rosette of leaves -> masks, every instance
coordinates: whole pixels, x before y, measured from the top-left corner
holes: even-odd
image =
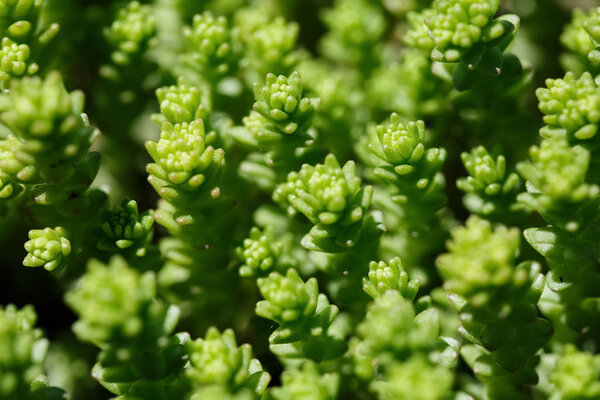
[[[244,264],[240,266],[239,273],[241,277],[258,276],[265,276],[274,271],[285,271],[289,267],[295,267],[297,263],[295,257],[291,254],[293,236],[288,234],[277,235],[272,226],[268,226],[261,231],[257,226],[251,229],[248,237],[244,239],[242,246],[236,248],[236,255]]]
[[[129,200],[125,199],[111,210],[105,212],[104,221],[102,225],[102,230],[104,234],[98,242],[98,248],[105,251],[118,252],[125,252],[132,251],[136,256],[141,257],[146,255],[146,251],[152,239],[154,218],[152,212],[148,211],[140,214],[135,200]]]
[[[564,70],[573,72],[578,76],[587,71],[594,72],[600,72],[600,63],[594,62],[588,59],[588,54],[594,50],[596,46],[594,44],[591,37],[585,29],[584,24],[589,17],[588,13],[579,8],[575,8],[572,13],[571,20],[563,29],[560,39],[561,44],[569,51],[560,55],[560,62]]]
[[[545,138],[556,139],[566,139],[571,143],[584,145],[594,151],[598,146],[596,135],[600,122],[600,89],[589,72],[585,72],[579,79],[571,72],[566,72],[564,79],[546,79],[546,88],[539,88],[535,91],[539,101],[539,108],[544,115],[543,120],[546,125],[540,129],[540,135]]]
[[[0,307],[0,398],[7,399],[40,400],[57,400],[66,399],[66,394],[60,389],[49,386],[48,379],[44,374],[43,364],[45,360],[49,342],[43,336],[41,330],[35,327],[37,316],[32,306],[26,306],[19,310],[15,305],[10,304],[5,307]]]
[[[573,400],[577,399],[590,400],[600,396],[600,356],[583,351],[579,351],[573,344],[567,344],[558,356],[555,362],[555,369],[550,372],[550,380],[553,385],[553,391],[549,398],[551,400]]]
[[[50,228],[49,227],[39,230],[30,230],[28,235],[29,239],[24,246],[28,253],[23,262],[23,265],[29,267],[38,267],[43,266],[46,270],[58,272],[66,266],[68,258],[71,253],[71,244],[68,238],[66,230],[62,227]]]
[[[592,221],[597,212],[600,190],[597,185],[586,183],[591,154],[584,148],[578,145],[570,147],[565,140],[545,140],[538,146],[533,146],[530,150],[530,160],[517,164],[517,170],[526,181],[527,193],[523,193],[518,196],[519,201],[531,209],[536,211],[549,223],[569,232],[576,232],[584,227]]]
[[[553,333],[552,323],[538,316],[539,312],[536,306],[544,287],[544,277],[540,272],[541,266],[533,262],[525,262],[515,265],[519,250],[520,232],[517,228],[507,229],[501,226],[493,230],[491,223],[472,215],[464,227],[455,228],[451,233],[453,238],[447,244],[449,252],[438,257],[437,267],[444,280],[444,287],[450,294],[449,298],[459,312],[460,324],[458,332],[473,345],[463,347],[461,354],[480,380],[485,383],[487,396],[492,399],[511,398],[525,398],[520,389],[537,383],[536,366],[540,358],[536,354]]]
[[[165,120],[172,124],[183,123],[189,123],[199,119],[206,120],[210,111],[209,96],[205,91],[198,87],[187,84],[184,79],[179,78],[177,85],[165,86],[156,90],[156,96],[159,103],[160,110],[160,114],[153,114],[152,121],[160,125]]]
[[[386,113],[395,112],[407,118],[414,118],[440,114],[445,110],[452,86],[432,73],[431,61],[429,55],[418,49],[409,48],[402,51],[399,60],[383,64],[373,71],[367,83],[367,92],[370,102],[380,110]]]
[[[254,88],[255,103],[249,115],[243,118],[244,127],[236,127],[229,130],[229,134],[237,141],[258,151],[250,154],[248,158],[240,165],[240,174],[247,179],[257,183],[263,189],[272,190],[280,182],[285,179],[286,174],[298,166],[298,161],[305,149],[313,144],[314,140],[313,134],[308,131],[317,108],[320,103],[319,99],[303,97],[303,85],[298,72],[294,71],[289,77],[281,75],[267,74],[265,86],[255,83]]]
[[[414,205],[424,211],[419,214],[421,218],[425,215],[436,211],[444,205],[446,200],[443,190],[445,182],[440,170],[446,158],[446,151],[442,148],[425,148],[425,125],[423,121],[413,121],[405,122],[397,113],[392,113],[388,121],[375,129],[376,135],[370,137],[369,150],[386,164],[373,170],[377,177],[392,184],[397,187],[397,194],[392,198],[395,202]]]
[[[5,203],[9,200],[16,198],[19,194],[23,192],[24,186],[22,182],[30,180],[36,169],[31,166],[27,166],[17,159],[15,155],[19,152],[18,148],[22,145],[20,141],[11,134],[5,139],[0,140],[0,201]]]
[[[384,398],[405,398],[410,393],[426,383],[431,375],[438,376],[441,391],[428,391],[427,395],[434,399],[441,398],[442,394],[449,392],[453,382],[452,373],[448,368],[455,363],[458,356],[458,343],[453,338],[439,338],[440,320],[437,310],[430,308],[417,313],[410,299],[397,290],[391,289],[374,298],[372,305],[368,306],[365,318],[357,327],[359,341],[353,350],[356,374],[362,379],[370,380],[369,389]],[[399,371],[410,368],[411,383],[406,382]],[[419,308],[427,307],[426,302],[420,302]],[[404,385],[398,385],[397,379],[403,380]],[[392,312],[396,316],[390,320],[389,316]]]
[[[597,8],[592,8],[589,13],[589,15],[582,23],[585,30],[589,35],[593,45],[594,45],[594,49],[588,53],[588,58],[592,63],[594,65],[600,65],[600,7]]]
[[[84,102],[83,93],[76,91],[69,93],[64,87],[61,76],[57,73],[50,73],[44,80],[35,77],[12,81],[10,90],[0,96],[0,119],[23,144],[13,146],[15,159],[23,164],[33,166],[40,178],[50,183],[65,183],[75,177],[81,178],[82,169],[91,168],[89,182],[75,182],[87,188],[95,176],[95,170],[99,166],[97,157],[86,155],[90,146],[99,136],[99,131],[90,126],[86,115],[82,113]],[[33,172],[26,174],[33,177]],[[86,163],[85,167],[80,163]]]
[[[0,81],[5,81],[15,77],[20,77],[24,75],[34,75],[39,69],[38,65],[30,60],[30,48],[25,44],[20,44],[16,43],[7,37],[3,37],[1,42],[0,55]]]
[[[297,67],[303,79],[305,90],[307,94],[320,100],[312,124],[318,133],[318,139],[324,143],[338,158],[347,158],[351,157],[354,138],[359,137],[364,123],[367,119],[366,111],[363,107],[366,96],[360,86],[360,76],[356,71],[346,68],[333,66],[319,59],[305,59],[300,62]]]
[[[506,173],[506,158],[501,154],[490,154],[482,145],[472,149],[470,153],[465,152],[460,155],[469,177],[457,179],[457,187],[464,192],[463,203],[470,212],[485,217],[494,216],[503,218],[509,213],[517,211],[518,207],[516,197],[521,188],[521,182],[516,172]]]
[[[188,343],[190,366],[185,369],[185,375],[193,388],[200,388],[208,386],[221,386],[227,392],[234,394],[241,391],[247,390],[251,391],[256,399],[260,398],[265,391],[270,381],[270,375],[262,369],[261,362],[252,357],[252,348],[248,343],[238,347],[233,330],[229,329],[221,333],[216,328],[210,327],[207,332],[204,339],[200,338]]]
[[[193,82],[198,81],[212,86],[223,77],[232,73],[236,68],[237,58],[230,29],[227,20],[224,16],[215,16],[209,10],[201,14],[194,15],[191,26],[184,27],[183,34],[186,45],[186,51],[182,60],[184,69],[188,69],[193,72],[190,77],[194,78]]]
[[[371,391],[375,392],[379,398],[405,400],[413,399],[415,393],[421,393],[422,400],[442,400],[454,398],[452,391],[453,379],[452,372],[444,367],[433,364],[423,356],[419,355],[411,358],[405,362],[392,364],[386,371],[385,376],[385,380],[374,380],[370,385]],[[464,395],[464,399],[470,399],[470,396]]]
[[[565,140],[544,140],[539,147],[533,147],[530,152],[531,161],[520,163],[517,167],[522,176],[527,180],[527,192],[518,196],[519,201],[539,213],[550,226],[525,230],[524,235],[529,244],[546,259],[550,268],[546,281],[547,288],[542,299],[544,314],[551,318],[560,331],[561,341],[569,341],[582,334],[594,336],[600,327],[600,321],[594,317],[595,301],[591,300],[600,285],[600,277],[595,268],[600,233],[597,227],[598,209],[600,202],[600,190],[597,185],[586,182],[586,175],[594,176],[589,173],[590,154],[586,149],[578,145],[569,147]]]
[[[358,240],[364,227],[364,218],[369,207],[374,190],[372,186],[361,186],[361,180],[356,174],[356,169],[354,161],[348,161],[342,168],[334,155],[330,154],[325,158],[324,164],[310,165],[304,164],[299,172],[291,172],[288,176],[287,182],[279,185],[273,194],[273,199],[280,204],[288,206],[289,213],[294,214],[299,212],[305,215],[314,225],[310,232],[302,238],[302,246],[310,250],[329,252],[337,252],[344,251],[354,246]]]
[[[432,7],[418,12],[412,11],[407,14],[407,20],[408,30],[402,40],[409,46],[417,49],[426,51],[429,55],[435,46],[429,35],[429,29],[425,22],[426,19],[431,19],[437,16],[436,11]]]
[[[302,82],[298,72],[294,71],[289,77],[267,73],[265,85],[255,84],[254,89],[255,102],[253,106],[254,111],[264,118],[264,122],[258,134],[265,141],[271,138],[268,134],[285,134],[289,135],[306,131],[319,104],[319,99],[302,98],[303,90]]]
[[[182,384],[175,377],[183,368],[187,360],[186,344],[189,340],[189,335],[183,333],[172,335],[179,318],[179,310],[173,306],[168,307],[156,299],[156,284],[153,272],[141,274],[128,266],[122,258],[113,257],[107,266],[96,260],[90,261],[86,272],[73,289],[69,290],[66,295],[66,302],[79,316],[72,328],[80,340],[92,343],[101,348],[97,363],[93,369],[93,376],[107,389],[115,395],[133,396],[151,392],[164,396],[169,393],[176,393]]]
[[[373,261],[369,263],[369,269],[368,276],[363,279],[363,290],[374,299],[383,295],[389,290],[398,291],[404,298],[413,301],[420,287],[420,283],[418,279],[409,280],[407,272],[405,270],[399,257],[395,257],[387,263],[383,261]]]
[[[167,121],[162,123],[160,139],[156,142],[146,141],[146,149],[155,162],[147,165],[148,180],[162,198],[181,209],[189,209],[209,198],[219,197],[218,183],[225,162],[224,151],[206,145],[206,137],[203,120],[196,120],[189,123],[179,123],[174,125]]]
[[[366,0],[336,0],[332,8],[323,10],[321,18],[329,30],[320,41],[320,53],[335,61],[358,66],[359,70],[365,75],[378,63],[377,45],[386,30],[386,20],[382,9],[377,5]]]
[[[104,35],[112,48],[111,59],[114,64],[122,67],[139,61],[151,46],[156,33],[156,24],[153,8],[149,5],[142,4],[138,1],[132,1],[127,3],[124,7],[120,8],[112,25],[104,30]]]
[[[318,362],[339,357],[345,349],[345,344],[329,335],[328,330],[339,311],[335,305],[331,305],[324,294],[319,294],[316,277],[304,282],[295,270],[291,268],[287,272],[285,276],[273,271],[268,277],[258,279],[257,284],[261,294],[265,299],[256,304],[256,315],[275,321],[279,326],[269,337],[270,349],[276,354],[284,358],[306,358]]]
[[[299,29],[299,25],[295,22],[287,22],[283,17],[280,16],[257,26],[245,36],[240,35],[245,49],[245,57],[244,62],[251,71],[255,78],[253,81],[260,79],[269,73],[276,75],[288,75],[296,65],[300,58],[300,52],[295,49]]]
[[[270,389],[269,394],[275,400],[301,400],[305,399],[318,400],[336,400],[340,383],[340,378],[338,374],[334,372],[326,373],[321,373],[315,363],[306,360],[298,369],[287,369],[282,373],[281,378],[282,386]]]
[[[437,62],[450,63],[460,62],[469,70],[474,70],[487,75],[498,75],[502,72],[503,60],[503,54],[512,42],[519,26],[519,18],[515,15],[503,15],[494,19],[499,7],[500,0],[434,0],[435,14],[429,14],[425,19],[425,23],[429,29],[429,34],[435,46],[431,53],[432,59]]]

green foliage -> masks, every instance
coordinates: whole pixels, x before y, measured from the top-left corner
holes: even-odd
[[[464,226],[452,230],[452,240],[448,242],[449,253],[438,256],[437,265],[444,280],[444,286],[451,294],[450,299],[460,314],[461,325],[458,330],[461,335],[473,344],[462,349],[463,356],[478,378],[487,384],[487,397],[492,398],[519,398],[520,387],[536,384],[538,378],[534,369],[538,361],[536,354],[553,333],[552,323],[538,316],[536,304],[540,297],[544,286],[544,277],[540,272],[540,266],[532,262],[524,262],[515,266],[520,240],[520,233],[517,228],[507,229],[501,226],[494,230],[489,222],[472,215]]]
[[[380,159],[385,162],[384,166],[376,168],[374,172],[376,176],[397,186],[399,195],[393,200],[404,204],[410,196],[418,196],[424,201],[428,201],[426,208],[435,210],[445,204],[445,197],[442,191],[444,184],[443,176],[439,172],[446,158],[446,151],[442,148],[425,148],[425,125],[423,121],[413,121],[405,122],[398,114],[392,113],[388,122],[376,127],[377,138],[372,138],[369,144],[369,150]]]
[[[256,315],[275,321],[279,326],[269,337],[272,351],[283,357],[300,357],[319,361],[337,357],[343,349],[332,337],[328,336],[328,330],[340,310],[334,305],[330,305],[326,295],[319,294],[317,279],[311,278],[305,283],[294,269],[289,269],[285,276],[275,272],[271,273],[267,278],[258,278],[257,284],[262,295],[265,299],[256,304]]]
[[[65,266],[66,260],[71,252],[71,245],[66,232],[61,226],[54,228],[46,228],[42,230],[31,230],[28,235],[30,240],[25,243],[25,248],[28,253],[23,262],[23,265],[29,267],[38,267],[42,266],[49,271],[60,270]]]
[[[137,1],[132,1],[118,11],[116,18],[110,27],[105,29],[104,33],[113,50],[111,54],[111,59],[113,63],[119,66],[127,65],[138,61],[140,56],[148,49],[156,32],[156,22],[154,17],[152,8]]]
[[[186,67],[194,69],[199,69],[205,76],[206,82],[209,83],[231,72],[235,67],[236,58],[232,42],[231,33],[228,24],[227,19],[221,16],[216,16],[207,11],[203,13],[195,15],[191,26],[186,26],[183,31],[183,35],[185,39],[187,50],[186,56],[184,61]]]
[[[299,52],[295,50],[299,28],[298,24],[294,22],[287,22],[283,17],[277,17],[270,21],[265,21],[250,32],[242,32],[240,35],[246,51],[246,57],[245,62],[254,71],[256,80],[260,79],[264,76],[270,73],[277,75],[288,75],[298,62],[300,58]]]
[[[290,172],[287,182],[278,186],[273,195],[274,200],[284,205],[288,205],[288,211],[293,214],[298,211],[305,215],[314,225],[310,232],[303,238],[302,245],[307,249],[320,251],[333,252],[353,247],[358,240],[363,227],[363,220],[370,203],[373,192],[373,186],[361,186],[361,180],[356,175],[355,164],[350,161],[341,167],[334,155],[329,154],[325,159],[325,163],[314,166],[304,164],[299,172]]]
[[[254,226],[250,231],[248,238],[244,239],[242,247],[236,248],[236,253],[240,259],[245,264],[240,267],[240,275],[245,277],[252,276],[265,276],[276,269],[281,268],[282,264],[285,265],[284,244],[276,238],[274,231],[268,227],[263,231]]]
[[[186,369],[186,377],[192,382],[192,386],[197,387],[216,385],[226,388],[228,392],[233,393],[243,389],[251,389],[257,399],[261,397],[270,380],[270,375],[262,369],[260,362],[256,359],[251,358],[252,352],[251,346],[247,343],[238,348],[233,330],[226,330],[221,334],[216,328],[210,327],[206,334],[205,339],[198,339],[188,344],[191,366]]]
[[[37,316],[31,305],[20,309],[13,305],[0,308],[0,398],[9,399],[40,400],[66,399],[65,395],[60,389],[49,387],[47,378],[43,373],[43,364],[48,347],[48,340],[43,338],[41,330],[35,327]]]
[[[17,44],[7,37],[3,37],[2,40],[0,52],[0,58],[2,61],[0,67],[0,81],[4,81],[14,77],[18,77],[24,75],[24,74],[31,75],[35,74],[39,68],[37,64],[30,61],[30,50],[28,46],[24,44]]]
[[[574,345],[567,345],[556,361],[556,369],[550,374],[550,379],[554,385],[555,393],[552,394],[551,399],[592,399],[600,395],[600,383],[598,379],[600,375],[600,358],[596,355],[578,351]]]
[[[276,400],[333,400],[337,398],[338,388],[340,383],[339,376],[335,373],[327,373],[321,374],[315,364],[311,362],[304,362],[299,369],[286,370],[281,376],[282,386],[274,388],[270,391],[270,395]]]
[[[507,174],[505,157],[500,154],[494,158],[482,145],[472,149],[470,153],[462,153],[461,158],[469,176],[465,178],[459,178],[456,183],[458,188],[467,194],[462,198],[466,208],[472,213],[483,216],[498,215],[504,215],[509,212],[517,210],[516,196],[522,186],[518,175],[514,172]]]
[[[111,392],[118,395],[135,394],[153,387],[156,381],[162,390],[169,392],[175,374],[182,369],[187,360],[185,344],[190,338],[187,334],[171,335],[179,317],[179,311],[175,306],[167,307],[155,299],[156,293],[155,275],[150,272],[142,274],[128,266],[122,258],[114,257],[107,266],[97,261],[90,262],[87,271],[75,287],[66,293],[66,301],[73,309],[79,318],[73,326],[74,332],[80,340],[91,342],[102,349],[93,371],[96,378]]]
[[[146,141],[146,148],[155,163],[147,164],[147,170],[149,174],[148,180],[158,193],[166,200],[172,203],[188,207],[200,201],[205,200],[202,195],[219,197],[218,179],[225,162],[223,149],[215,149],[211,146],[207,146],[205,141],[206,137],[204,125],[202,120],[196,120],[189,123],[184,122],[173,125],[165,120],[161,127],[161,135],[158,142]]]
[[[137,204],[135,200],[123,200],[120,205],[115,206],[105,217],[105,221],[102,225],[102,229],[105,235],[98,242],[98,248],[106,251],[117,252],[131,250],[135,252],[136,256],[144,256],[146,253],[146,248],[152,239],[154,218],[151,212],[146,212],[140,215]]]
[[[415,297],[419,288],[420,283],[417,279],[409,280],[407,272],[405,271],[400,258],[397,257],[391,260],[387,264],[383,261],[377,262],[373,261],[369,263],[369,268],[368,277],[363,278],[363,290],[374,299],[383,295],[388,291],[393,291],[397,290],[402,296],[412,301]]]
[[[0,119],[23,144],[14,146],[13,153],[16,160],[26,165],[31,165],[34,169],[21,179],[34,182],[37,176],[55,183],[64,183],[78,175],[76,170],[82,172],[80,162],[87,163],[84,156],[93,142],[98,138],[99,132],[90,126],[85,114],[81,114],[83,107],[83,93],[75,91],[70,93],[64,88],[61,76],[57,73],[53,73],[43,80],[36,77],[13,81],[9,92],[0,96]],[[89,165],[93,179],[95,166]],[[94,160],[88,159],[87,164],[94,164]]]
[[[475,68],[484,73],[493,74],[500,74],[502,63],[502,52],[510,43],[519,24],[519,18],[513,15],[508,15],[493,19],[500,4],[499,0],[437,0],[433,3],[437,14],[426,17],[425,22],[430,30],[430,36],[435,45],[432,54],[432,60],[442,62],[465,62],[471,70]]]
[[[412,399],[415,393],[423,393],[421,399],[426,400],[438,400],[448,398],[448,393],[452,386],[452,373],[443,367],[433,366],[423,357],[418,356],[410,359],[404,363],[393,365],[387,373],[387,381],[374,381],[371,386],[373,391],[382,399]]]
[[[37,328],[33,307],[0,306],[0,400],[101,400],[355,400],[359,399],[488,400],[595,399],[599,397],[600,301],[600,152],[599,137],[600,7],[574,9],[573,1],[427,0],[136,0],[118,1],[0,0],[0,291],[4,302],[35,305],[40,317]],[[42,327],[53,341],[43,339]]]
[[[366,0],[336,0],[333,8],[327,9],[322,12],[322,20],[329,27],[329,32],[323,38],[321,44],[322,52],[333,60],[353,64],[358,64],[363,72],[368,72],[377,57],[374,47],[386,30],[386,22],[382,10],[376,5]]]
[[[161,114],[157,114],[153,115],[153,120],[160,124],[165,120],[172,124],[183,123],[190,123],[195,120],[202,119],[206,119],[209,111],[209,106],[205,103],[207,102],[206,95],[200,88],[185,84],[185,81],[181,80],[178,85],[174,85],[160,88],[156,90],[156,96],[159,103]]]
[[[600,62],[600,8],[595,8],[590,11],[589,17],[583,21],[583,26],[586,32],[588,33],[595,48],[588,53],[588,58],[594,65],[598,65]]]
[[[588,60],[588,54],[593,51],[595,47],[589,34],[585,29],[584,24],[589,17],[582,9],[574,9],[572,14],[571,21],[564,29],[560,37],[561,42],[568,52],[561,54],[560,60],[564,69],[579,75],[587,71],[596,71],[599,65]]]
[[[540,135],[546,138],[559,139],[566,139],[570,142],[581,143],[594,140],[600,119],[598,108],[600,101],[600,91],[593,78],[587,71],[577,80],[572,73],[568,72],[563,79],[547,79],[546,84],[547,88],[539,88],[536,92],[539,102],[539,108],[544,114],[544,123],[547,125],[540,130]],[[598,147],[594,143],[593,148]]]
[[[519,194],[519,200],[527,206],[538,212],[550,223],[572,232],[577,231],[581,226],[589,221],[584,210],[587,206],[593,208],[598,198],[598,187],[585,182],[590,160],[590,154],[586,149],[580,146],[569,147],[565,140],[544,140],[539,147],[534,145],[530,150],[531,161],[522,162],[517,165],[517,169],[521,175],[527,182],[527,193]]]
[[[299,73],[295,71],[288,78],[282,75],[276,76],[270,73],[266,77],[266,82],[264,86],[255,83],[254,90],[255,103],[252,108],[263,118],[259,124],[255,119],[254,123],[260,126],[256,129],[248,128],[265,142],[274,136],[277,137],[282,134],[292,134],[305,131],[318,105],[318,100],[311,99],[302,97],[303,88]]]

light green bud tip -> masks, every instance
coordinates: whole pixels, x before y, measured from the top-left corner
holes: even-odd
[[[264,275],[272,271],[276,267],[277,259],[281,256],[282,250],[282,244],[276,240],[275,234],[268,228],[263,231],[256,227],[253,227],[248,238],[244,239],[242,246],[237,248],[236,252],[239,258],[244,262],[239,271],[240,275],[245,277],[249,276]]]
[[[337,397],[340,380],[338,373],[321,373],[315,363],[306,360],[299,369],[286,369],[281,375],[282,386],[273,388],[270,393],[275,400],[303,400],[307,399],[314,400],[335,400]]]
[[[366,316],[356,329],[363,342],[359,350],[368,356],[376,358],[383,353],[391,353],[405,357],[413,352],[428,351],[433,350],[437,343],[440,326],[439,315],[435,309],[430,309],[416,315],[412,301],[403,297],[398,291],[388,291],[375,299],[368,308]],[[392,313],[395,318],[389,318]]]
[[[506,161],[503,155],[499,155],[495,160],[483,146],[478,146],[469,153],[462,153],[461,158],[466,169],[470,176],[459,180],[458,187],[467,192],[482,192],[490,196],[496,195],[501,192],[506,170]]]
[[[205,67],[209,67],[219,74],[223,74],[227,73],[229,69],[228,62],[232,55],[232,50],[230,32],[226,18],[222,16],[215,17],[211,12],[207,11],[202,14],[198,14],[194,16],[192,26],[187,26],[183,28],[183,33],[190,51],[197,56],[196,60],[201,63]]]
[[[383,261],[378,262],[372,261],[369,264],[369,268],[368,277],[362,279],[363,289],[367,294],[373,298],[379,297],[389,290],[396,290],[404,297],[410,300],[414,300],[420,285],[419,280],[415,279],[409,281],[407,272],[405,271],[400,258],[397,257],[390,260],[387,264]]]
[[[204,125],[202,120],[196,120],[189,123],[173,124],[163,121],[160,138],[158,142],[146,141],[146,149],[155,162],[147,165],[147,171],[150,175],[149,181],[161,195],[168,195],[163,186],[168,185],[173,185],[192,192],[198,191],[206,180],[225,164],[224,151],[220,149],[215,149],[211,146],[206,146]]]
[[[148,212],[140,215],[137,204],[135,200],[123,200],[120,205],[115,206],[113,210],[106,216],[105,221],[102,226],[102,230],[106,236],[101,239],[98,244],[98,248],[110,251],[119,250],[123,250],[137,247],[136,251],[136,255],[141,256],[145,255],[145,246],[152,232],[152,228],[154,221],[153,215]]]
[[[594,44],[590,36],[584,27],[584,23],[589,16],[581,9],[576,8],[573,11],[571,22],[565,26],[561,35],[560,40],[563,45],[572,52],[580,55],[587,56],[587,54],[595,48]]]
[[[267,278],[259,278],[257,282],[260,292],[265,299],[257,303],[256,310],[256,314],[262,317],[273,320],[280,324],[296,321],[305,317],[309,317],[314,315],[316,310],[318,298],[318,286],[316,278],[310,278],[305,284],[295,269],[289,269],[285,276],[275,272],[271,273]]]
[[[48,227],[42,230],[30,230],[28,235],[30,240],[27,241],[24,246],[28,253],[23,261],[23,265],[29,267],[39,267],[43,266],[46,270],[51,271],[64,267],[66,263],[67,259],[71,252],[71,245],[66,232],[62,227],[57,227],[53,229]]]
[[[452,62],[458,62],[460,57],[467,52],[476,44],[482,40],[490,41],[499,37],[505,33],[504,25],[498,24],[492,27],[489,26],[499,8],[500,0],[437,0],[433,3],[437,14],[427,16],[425,22],[429,29],[429,34],[436,47],[431,56],[437,61]]]
[[[545,140],[538,146],[534,146],[529,150],[531,161],[519,163],[517,169],[523,178],[544,194],[558,200],[570,200],[574,202],[582,201],[598,191],[592,186],[585,184],[585,178],[589,167],[590,155],[588,151],[580,146],[570,147],[565,140]]]
[[[362,0],[337,0],[333,8],[325,10],[322,15],[322,19],[329,28],[331,34],[338,40],[351,46],[356,46],[372,44],[379,40],[386,28],[386,20],[381,8],[368,1]]]
[[[198,87],[188,85],[181,83],[176,86],[163,87],[156,90],[156,95],[160,105],[160,110],[165,119],[172,124],[182,123],[186,122],[189,123],[194,120],[207,118],[208,113],[208,109],[202,104],[203,96],[204,95]]]
[[[585,352],[580,352],[573,344],[567,344],[564,349],[562,354],[558,357],[554,371],[550,375],[550,380],[554,385],[556,392],[561,396],[556,398],[573,400],[577,399],[588,400],[594,399],[600,397],[600,356]]]
[[[73,325],[73,330],[80,339],[94,343],[104,343],[118,339],[133,338],[139,335],[143,328],[148,309],[156,294],[156,284],[154,275],[150,272],[143,274],[129,267],[121,257],[113,257],[107,266],[96,260],[89,261],[86,273],[82,277],[74,288],[67,292],[65,299],[67,303],[75,312],[79,316],[79,320]]]
[[[545,114],[543,119],[546,126],[540,129],[540,134],[546,138],[565,138],[569,140],[589,140],[595,137],[600,123],[600,89],[589,72],[585,72],[578,80],[573,73],[567,72],[564,79],[546,79],[546,88],[539,88],[535,91],[539,101],[539,109]]]
[[[141,4],[137,1],[132,1],[125,7],[120,9],[114,22],[105,32],[108,39],[116,49],[112,56],[113,61],[117,64],[121,65],[129,63],[130,59],[130,55],[143,51],[148,42],[154,35],[156,31],[156,23],[151,6]]]
[[[515,262],[519,250],[520,238],[520,231],[515,228],[508,229],[502,226],[493,229],[491,223],[476,216],[471,216],[467,221],[465,226],[456,228],[451,231],[451,240],[446,244],[449,252],[438,257],[436,264],[445,282],[444,286],[448,291],[466,297],[472,296],[480,292],[485,292],[488,288],[506,285],[512,279]]]
[[[35,328],[37,316],[32,306],[26,306],[19,310],[16,306],[10,304],[5,307],[0,306],[0,343],[2,343],[2,354],[0,358],[0,397],[7,399],[29,399],[33,383],[42,373],[42,367],[48,346],[47,340],[42,337],[42,332]]]
[[[583,21],[583,26],[586,32],[588,33],[593,45],[595,48],[590,50],[588,54],[588,59],[595,64],[600,64],[600,7],[589,10],[590,12],[589,17]]]
[[[363,216],[370,203],[370,197],[361,204],[357,204],[354,200],[360,189],[361,180],[356,175],[355,164],[351,161],[347,162],[342,169],[334,155],[330,154],[326,157],[324,164],[313,166],[304,164],[299,172],[292,172],[288,175],[287,182],[278,186],[273,195],[274,200],[283,204],[287,203],[296,210],[301,212],[315,224],[331,225],[338,222],[344,225],[349,225],[360,220]]]
[[[453,374],[449,369],[439,366],[434,365],[423,355],[417,355],[412,357],[404,363],[394,363],[389,370],[385,374],[385,379],[381,381],[373,381],[369,387],[377,394],[379,398],[385,399],[406,400],[414,399],[414,393],[420,393],[419,398],[423,400],[445,400],[453,385]]]
[[[80,114],[83,108],[83,94],[77,91],[68,93],[65,88],[60,73],[52,72],[43,80],[37,77],[26,77],[22,79],[13,81],[9,92],[2,95],[3,99],[0,118],[13,132],[16,136],[22,139],[48,139],[52,136],[70,132],[75,128],[83,126],[84,122],[81,118]]]
[[[303,86],[298,72],[294,71],[288,78],[282,75],[277,76],[270,73],[266,76],[266,82],[264,86],[260,86],[257,82],[254,86],[254,95],[256,101],[253,106],[254,110],[263,117],[272,128],[272,130],[285,134],[290,134],[300,130],[304,130],[310,122],[315,111],[319,103],[319,99],[302,98]]]
[[[185,375],[192,382],[193,386],[201,386],[217,385],[227,388],[230,393],[234,393],[244,388],[250,389],[258,396],[263,394],[270,380],[270,375],[263,371],[260,361],[252,358],[252,348],[248,343],[238,347],[233,330],[228,329],[221,333],[214,327],[210,327],[207,332],[204,339],[200,338],[188,344],[190,359],[190,368],[185,368]]]
[[[299,25],[294,22],[287,23],[283,17],[278,17],[270,23],[267,23],[258,27],[252,34],[248,44],[253,56],[258,59],[267,66],[283,70],[293,65],[297,59],[292,53],[295,47],[299,29]],[[269,71],[275,72],[274,69]]]
[[[1,42],[0,57],[0,81],[8,80],[13,77],[19,77],[26,74],[29,75],[35,74],[39,68],[37,64],[30,62],[30,50],[28,45],[24,44],[17,44],[7,37],[4,37]]]
[[[397,113],[392,113],[388,123],[376,126],[376,131],[381,147],[376,144],[369,144],[369,148],[372,152],[385,161],[395,165],[398,173],[404,174],[412,171],[413,167],[410,165],[419,162],[425,151],[423,142],[425,138],[425,125],[423,121],[413,121],[405,122]]]

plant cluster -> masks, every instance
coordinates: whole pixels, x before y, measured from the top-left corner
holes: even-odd
[[[600,393],[600,8],[571,9],[567,0],[176,0],[103,1],[1,0],[0,5],[0,355],[0,400],[371,400],[596,400]]]

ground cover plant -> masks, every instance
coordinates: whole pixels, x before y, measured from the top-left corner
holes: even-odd
[[[600,10],[594,0],[158,0],[150,1],[50,0],[0,0],[0,400],[108,399],[131,400],[503,400],[513,399],[600,400]]]

